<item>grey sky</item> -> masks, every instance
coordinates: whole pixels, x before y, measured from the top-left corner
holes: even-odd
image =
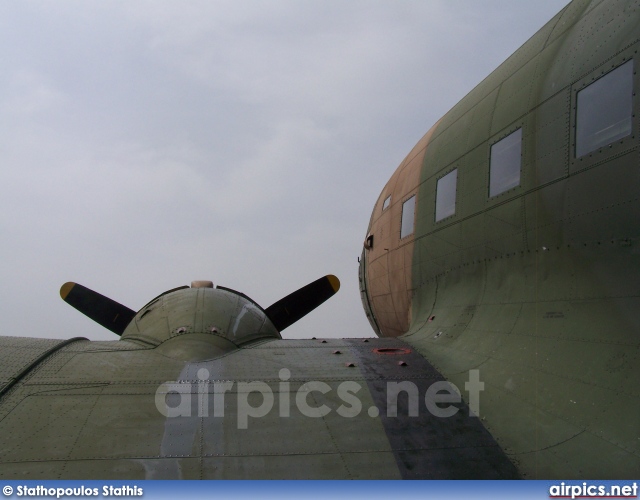
[[[430,126],[566,4],[566,0],[516,1],[233,1],[117,1],[1,2],[0,7],[0,235],[0,307],[7,335],[66,338],[81,335],[95,340],[117,338],[62,302],[57,291],[65,281],[76,281],[135,309],[165,290],[202,278],[242,291],[266,307],[288,293],[327,273],[337,274],[343,285],[337,296],[283,333],[285,337],[351,337],[372,335],[360,303],[356,267],[374,201],[396,167]]]

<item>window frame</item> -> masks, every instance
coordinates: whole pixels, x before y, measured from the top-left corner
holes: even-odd
[[[639,82],[638,67],[640,63],[634,55],[634,51],[630,49],[625,51],[604,67],[600,67],[572,85],[571,90],[570,132],[569,159],[569,175],[594,166],[608,159],[628,152],[638,146],[637,127],[637,116],[640,111],[637,93]],[[598,148],[580,157],[576,157],[577,113],[578,96],[579,92],[606,75],[630,61],[633,61],[632,104],[632,111],[631,134],[616,140],[611,143]]]
[[[510,129],[507,133],[500,136],[500,138],[492,143],[489,148],[489,170],[487,191],[489,200],[492,200],[504,194],[522,186],[523,175],[524,151],[524,128],[523,124],[518,124],[518,126]],[[519,151],[518,182],[519,183],[510,185],[497,192],[492,193],[493,164],[494,158],[498,157],[494,152],[494,148],[518,133],[520,138],[519,144],[520,148]],[[496,164],[497,169],[501,168]]]
[[[623,57],[622,59],[603,70],[595,72],[583,79],[574,86],[572,94],[572,128],[571,155],[573,160],[583,161],[611,150],[633,139],[636,131],[635,116],[636,103],[635,90],[637,87],[637,64],[633,57]],[[578,132],[580,124],[579,121],[580,111],[579,107],[580,101],[580,94],[587,89],[598,82],[602,83],[604,79],[627,64],[631,64],[631,107],[629,115],[631,126],[629,133],[615,138],[609,142],[601,144],[590,149],[587,147],[579,151],[579,141]]]
[[[415,234],[415,228],[416,208],[417,204],[416,195],[415,193],[406,198],[402,203],[401,209],[400,228],[400,240],[403,240]],[[413,200],[412,212],[411,223],[411,227],[410,232],[404,233],[405,209],[406,204]]]
[[[383,212],[387,210],[390,207],[391,203],[391,199],[392,195],[388,195],[384,200],[382,206],[381,212]]]
[[[436,180],[435,210],[434,211],[434,222],[437,223],[441,221],[445,220],[456,215],[457,211],[457,203],[458,181],[458,167],[455,167],[446,173]],[[438,207],[439,195],[441,194],[440,183],[442,181],[455,173],[455,179],[453,193],[453,212],[444,214],[438,219]],[[443,184],[443,188],[445,187]]]

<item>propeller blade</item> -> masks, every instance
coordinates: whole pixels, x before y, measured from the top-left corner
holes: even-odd
[[[327,275],[305,286],[281,299],[267,308],[265,312],[276,328],[281,331],[294,323],[316,308],[336,293],[340,287],[340,281],[335,275]]]
[[[67,303],[88,317],[117,335],[121,335],[131,321],[135,316],[136,312],[117,302],[77,283],[68,282],[61,286],[60,292],[61,298]]]

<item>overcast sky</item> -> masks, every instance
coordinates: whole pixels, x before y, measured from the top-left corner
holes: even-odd
[[[118,338],[65,304],[58,295],[62,283],[75,280],[136,310],[162,291],[202,278],[244,292],[265,307],[320,276],[333,272],[343,285],[335,297],[282,334],[288,338],[372,336],[358,293],[357,265],[373,204],[393,171],[430,126],[564,6],[566,0],[417,1],[82,1],[1,2],[0,9],[0,309],[4,324],[3,335],[108,340]]]

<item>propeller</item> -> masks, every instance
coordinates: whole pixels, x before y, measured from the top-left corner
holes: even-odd
[[[265,312],[278,331],[281,331],[293,324],[323,303],[336,293],[340,287],[340,281],[335,275],[327,275],[303,287],[281,299],[267,308]]]
[[[133,310],[113,300],[77,283],[67,282],[60,289],[61,298],[67,303],[88,317],[117,335],[121,335],[137,313]],[[278,331],[284,330],[316,308],[336,293],[340,287],[340,282],[335,275],[327,275],[312,282],[272,304],[264,312]],[[164,292],[162,295],[190,287],[183,286]],[[244,297],[249,298],[238,292],[233,292]],[[232,290],[220,287],[225,290]]]
[[[117,302],[77,283],[68,282],[61,286],[60,292],[61,298],[67,303],[99,324],[118,335],[122,335],[127,326],[135,316],[136,312]]]

